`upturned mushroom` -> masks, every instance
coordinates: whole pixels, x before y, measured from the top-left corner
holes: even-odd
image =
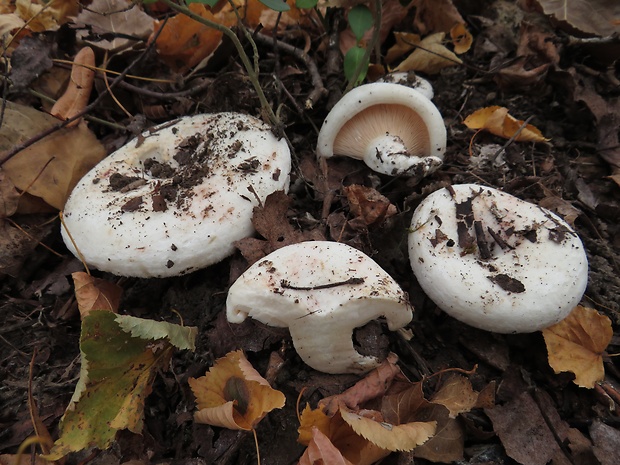
[[[412,269],[423,290],[437,306],[453,317],[472,326],[497,333],[520,333],[537,331],[563,320],[579,302],[586,288],[588,275],[588,262],[582,243],[572,228],[560,218],[548,210],[492,188],[471,184],[463,184],[441,189],[428,196],[414,212],[409,237],[409,252]]]
[[[217,262],[234,252],[234,242],[254,233],[251,221],[254,207],[276,190],[288,190],[291,162],[289,149],[285,141],[277,139],[266,124],[251,116],[235,113],[218,113],[185,117],[146,132],[103,160],[84,177],[72,192],[65,206],[63,238],[69,250],[93,267],[119,275],[141,277],[163,277],[185,274]]]
[[[432,102],[421,93],[408,87],[392,83],[373,83],[360,86],[352,90],[339,100],[325,119],[319,134],[317,145],[317,156],[322,157],[331,157],[335,155],[348,156],[362,160],[372,169],[380,173],[391,175],[427,176],[441,166],[446,147],[446,130],[441,114]]]
[[[376,357],[364,356],[355,351],[352,338],[354,329],[362,326],[373,320],[384,317],[390,330],[394,331],[407,325],[412,317],[412,309],[405,294],[391,277],[373,260],[361,252],[345,244],[323,241],[298,243],[278,249],[250,267],[230,288],[226,305],[228,322],[241,324],[248,316],[268,325],[279,327],[288,327],[296,350],[305,363],[317,370],[328,373],[364,373],[377,366],[379,361]]]

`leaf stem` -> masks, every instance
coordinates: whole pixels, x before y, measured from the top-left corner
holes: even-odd
[[[351,79],[350,79],[344,92],[344,94],[348,93],[355,86],[357,81],[365,66],[368,66],[371,53],[375,48],[378,43],[382,18],[382,7],[381,0],[375,0],[374,4],[375,6],[375,19],[373,33],[371,41],[366,48],[362,59],[356,68]]]

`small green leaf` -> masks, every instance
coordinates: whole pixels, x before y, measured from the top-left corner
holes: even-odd
[[[282,0],[259,0],[262,4],[275,11],[280,12],[285,12],[290,10],[290,6],[284,1]]]
[[[365,49],[361,47],[356,46],[349,49],[344,58],[344,71],[346,79],[349,81],[355,80],[355,85],[361,83],[366,76],[368,68],[369,60],[367,60],[363,66],[361,71],[357,77],[354,75],[357,69],[364,59]]]
[[[197,3],[207,5],[210,7],[214,7],[218,1],[219,0],[185,0],[186,4]],[[156,0],[148,0],[149,2],[154,1],[158,1]]]
[[[373,23],[373,16],[369,8],[363,5],[358,5],[349,10],[348,19],[349,25],[358,42],[363,38],[364,33],[372,27]]]
[[[142,339],[146,339],[155,340],[167,338],[171,344],[179,349],[183,349],[195,350],[195,340],[197,333],[197,328],[193,327],[181,326],[165,322],[139,318],[128,315],[118,315],[115,320],[123,331],[131,333],[132,337],[138,337]]]
[[[302,9],[310,9],[316,7],[318,0],[296,0],[295,4],[297,8]]]

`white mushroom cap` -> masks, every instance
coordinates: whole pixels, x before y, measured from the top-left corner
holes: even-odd
[[[587,257],[580,239],[567,223],[548,210],[492,188],[469,184],[465,184],[439,190],[428,196],[414,212],[409,237],[409,252],[412,269],[425,293],[443,310],[455,318],[472,326],[499,333],[534,332],[563,320],[579,302],[586,288],[588,273]]]
[[[331,157],[335,155],[343,155],[363,160],[371,169],[384,174],[393,175],[402,174],[406,175],[425,176],[433,172],[441,165],[446,147],[446,129],[441,115],[433,103],[419,92],[408,87],[390,83],[372,83],[357,87],[345,95],[332,109],[325,120],[320,131],[317,144],[317,155],[321,157]]]
[[[75,188],[65,206],[64,219],[66,227],[87,264],[120,275],[142,277],[163,277],[184,274],[217,262],[234,252],[234,242],[254,233],[251,221],[254,207],[274,191],[288,189],[291,164],[289,149],[285,141],[276,139],[266,124],[251,116],[233,113],[220,113],[185,117],[158,130],[147,131],[106,158],[86,175]],[[78,254],[64,227],[63,238],[71,253]]]
[[[310,366],[325,373],[361,373],[373,369],[380,362],[374,357],[362,356],[354,348],[352,338],[353,329],[362,326],[375,319],[385,317],[390,330],[395,330],[408,324],[412,317],[412,309],[405,294],[391,277],[370,258],[361,252],[345,244],[324,241],[298,243],[278,249],[250,267],[230,288],[227,300],[227,319],[232,323],[241,323],[249,316],[271,326],[288,327],[298,354]]]
[[[411,71],[402,71],[388,74],[377,80],[377,82],[395,83],[401,85],[407,86],[419,92],[430,100],[434,97],[434,91],[431,83],[427,80],[417,75]]]

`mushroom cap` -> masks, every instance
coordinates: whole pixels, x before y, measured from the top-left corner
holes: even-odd
[[[63,238],[70,251],[78,256],[67,229],[86,263],[101,270],[120,275],[140,277],[164,277],[184,274],[217,262],[234,252],[234,242],[254,233],[251,221],[254,207],[274,191],[288,189],[291,164],[289,149],[285,141],[276,139],[266,124],[251,116],[234,113],[218,113],[185,117],[144,133],[104,159],[85,176],[72,192],[65,206]]]
[[[365,254],[345,244],[325,241],[298,243],[278,249],[251,266],[230,288],[226,305],[228,322],[241,323],[249,316],[268,325],[289,328],[297,352],[306,363],[317,370],[329,373],[359,373],[369,371],[380,363],[375,357],[362,356],[354,348],[352,338],[353,329],[362,326],[375,319],[385,317],[390,330],[395,330],[408,324],[412,317],[412,310],[406,295],[394,280],[375,262]]]
[[[434,97],[434,91],[431,83],[427,80],[417,75],[411,71],[403,71],[399,72],[395,72],[388,74],[377,80],[377,82],[395,83],[401,85],[407,86],[421,93],[430,100]]]
[[[440,166],[446,149],[446,129],[441,115],[433,103],[418,91],[398,84],[378,82],[360,86],[352,90],[337,102],[324,121],[318,137],[317,148],[317,155],[321,157],[331,157],[335,155],[343,155],[363,160],[373,170],[389,175],[404,174],[423,176],[430,174]]]
[[[463,184],[441,189],[428,196],[414,212],[409,237],[409,251],[411,266],[418,281],[425,292],[441,309],[455,318],[472,326],[497,333],[517,333],[537,331],[563,320],[579,302],[586,288],[588,273],[587,257],[580,239],[568,224],[550,211],[495,189],[471,184]]]

